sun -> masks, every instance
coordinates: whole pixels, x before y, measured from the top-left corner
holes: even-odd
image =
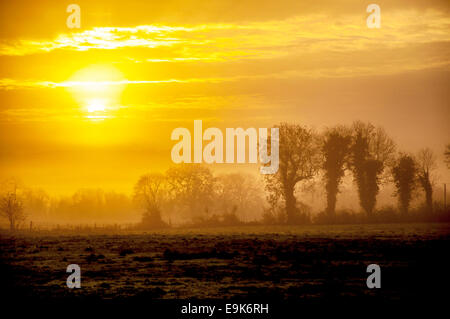
[[[86,106],[87,112],[91,113],[100,112],[105,112],[107,108],[106,104],[104,99],[94,98],[89,100],[87,105]]]
[[[111,112],[116,109],[120,108],[121,94],[124,88],[124,76],[118,69],[111,65],[91,65],[77,71],[66,83],[68,88],[78,102],[79,106],[87,118],[92,119],[96,119],[100,118],[104,119],[113,117]]]

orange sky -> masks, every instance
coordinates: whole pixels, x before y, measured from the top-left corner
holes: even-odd
[[[178,126],[192,128],[194,119],[202,119],[205,127],[269,127],[284,120],[310,125],[320,129],[329,125],[350,123],[357,119],[383,125],[404,151],[414,151],[427,145],[438,153],[440,164],[445,144],[450,142],[449,118],[450,6],[449,1],[377,1],[381,8],[381,29],[369,29],[366,25],[366,1],[248,1],[1,1],[0,9],[0,177],[16,175],[29,185],[41,187],[55,193],[71,192],[80,187],[99,187],[129,192],[140,174],[153,169],[165,169],[171,164],[170,149],[174,145],[169,133]],[[66,7],[75,2],[81,7],[81,29],[68,29]],[[448,171],[441,163],[440,180],[450,182]]]

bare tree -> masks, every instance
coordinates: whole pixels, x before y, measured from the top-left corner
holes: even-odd
[[[167,194],[167,183],[163,174],[157,173],[150,173],[142,176],[140,178],[136,184],[134,190],[134,200],[139,204],[144,207],[145,211],[142,220],[143,225],[149,227],[158,227],[165,226],[165,224],[162,220],[161,215],[161,205]]]
[[[412,196],[412,192],[414,191],[416,184],[416,164],[412,156],[405,154],[401,154],[399,158],[393,168],[392,171],[396,188],[396,195],[398,196],[399,202],[400,210],[403,215],[406,215],[408,212]]]
[[[277,173],[272,175],[266,175],[266,189],[268,192],[268,203],[274,208],[277,203],[280,196],[284,202],[287,223],[294,223],[298,222],[300,217],[295,194],[296,185],[300,182],[310,180],[315,177],[320,166],[320,156],[318,139],[316,135],[312,130],[300,125],[292,124],[282,123],[278,126],[280,139],[279,148],[279,169]]]
[[[8,219],[10,225],[10,229],[13,231],[17,229],[22,222],[26,219],[24,208],[23,190],[20,186],[20,183],[14,179],[3,181],[0,196],[0,214]]]
[[[213,202],[215,179],[210,169],[199,164],[181,164],[169,169],[166,174],[171,200],[177,205],[179,210],[186,210],[191,217],[200,217],[204,212],[208,212]]]
[[[217,202],[219,210],[224,214],[235,214],[242,220],[253,215],[254,218],[262,211],[263,203],[263,198],[261,198],[262,189],[253,176],[248,174],[243,174],[233,173],[231,174],[225,174],[217,176],[216,190]]]
[[[381,127],[376,127],[370,123],[365,123],[358,121],[353,124],[354,142],[353,140],[352,151],[351,165],[356,183],[358,188],[358,192],[361,206],[370,217],[376,205],[376,198],[383,180],[383,173],[386,167],[392,166],[394,158],[395,148],[395,144],[392,140]]]
[[[29,188],[24,191],[24,195],[25,211],[28,216],[32,216],[40,218],[47,217],[49,209],[50,201],[50,196],[42,189],[33,189]]]
[[[436,157],[431,149],[425,148],[419,151],[417,155],[418,171],[418,179],[421,186],[425,193],[427,210],[430,214],[433,210],[433,179],[432,172],[437,168],[437,164]]]
[[[334,219],[337,195],[339,191],[339,187],[345,172],[345,165],[350,154],[351,140],[351,135],[349,130],[342,126],[337,126],[326,131],[324,135],[324,139],[322,147],[322,154],[324,158],[323,165],[322,167],[325,173],[325,187],[327,195],[327,205],[326,212],[329,218]]]

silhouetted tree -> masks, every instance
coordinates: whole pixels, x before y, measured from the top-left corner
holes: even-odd
[[[253,176],[248,174],[243,174],[234,173],[230,174],[225,174],[219,175],[216,179],[216,198],[219,211],[223,214],[234,214],[243,220],[248,217],[253,213],[254,215],[261,211],[263,206],[263,198],[261,198],[262,189]]]
[[[3,182],[0,189],[0,214],[8,219],[10,226],[10,230],[14,231],[26,218],[24,210],[24,206],[23,189],[18,181],[14,179],[10,179]]]
[[[432,172],[437,166],[436,162],[436,158],[434,154],[431,149],[426,148],[419,151],[417,155],[418,173],[418,179],[421,186],[425,193],[427,211],[430,213],[433,211],[433,189]]]
[[[397,161],[392,170],[396,192],[399,202],[400,210],[403,215],[407,215],[412,197],[412,193],[415,188],[416,182],[416,164],[412,156],[406,154],[402,154]]]
[[[145,211],[142,218],[142,223],[144,227],[161,227],[166,225],[162,220],[161,215],[161,204],[167,193],[167,183],[165,177],[159,173],[152,173],[141,176],[136,184],[134,190],[134,200],[145,208]]]
[[[104,190],[97,188],[98,189],[83,188],[78,190],[73,194],[72,199],[72,211],[75,213],[81,213],[86,214],[91,219],[93,219],[101,216],[104,205]]]
[[[295,223],[301,220],[295,195],[295,190],[297,183],[312,179],[316,174],[320,166],[320,156],[318,139],[316,135],[312,130],[302,126],[294,124],[281,123],[278,127],[279,129],[279,169],[277,173],[265,176],[266,186],[268,193],[268,201],[274,210],[279,200],[280,196],[284,202],[287,223]]]
[[[326,212],[329,218],[334,220],[337,195],[339,191],[339,187],[345,172],[345,165],[350,152],[351,140],[350,132],[343,126],[333,128],[325,132],[325,137],[322,148],[323,158],[324,156],[323,169],[325,172],[325,187],[327,195],[327,203]]]
[[[361,206],[370,217],[376,205],[376,197],[378,193],[382,179],[382,174],[384,170],[385,166],[391,166],[395,150],[395,144],[387,135],[381,127],[377,128],[370,123],[358,122],[353,123],[353,129],[354,139],[352,147],[351,166],[357,186]]]
[[[71,223],[98,222],[103,222],[115,220],[129,220],[131,215],[136,215],[137,211],[130,198],[125,194],[118,193],[113,191],[107,191],[97,188],[84,188],[78,190],[71,196],[63,196],[59,198],[49,198],[44,203],[47,207],[47,219],[55,221],[66,222],[70,220]],[[28,198],[25,203],[26,211],[29,211],[31,216],[40,217],[36,213],[43,203],[41,199],[29,201]]]
[[[204,212],[209,211],[214,195],[214,191],[215,179],[210,169],[204,166],[197,164],[181,164],[169,169],[166,174],[171,200],[175,202],[179,207],[181,209],[187,209],[191,217],[195,216],[199,217]]]
[[[38,218],[47,217],[48,212],[50,204],[50,197],[44,190],[40,189],[27,189],[24,193],[24,201],[25,211],[28,216],[33,216]]]

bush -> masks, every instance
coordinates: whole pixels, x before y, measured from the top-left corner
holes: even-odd
[[[151,229],[156,229],[167,228],[170,226],[162,220],[160,211],[159,210],[155,210],[151,212],[146,212],[143,214],[141,222],[138,228],[146,230]]]

